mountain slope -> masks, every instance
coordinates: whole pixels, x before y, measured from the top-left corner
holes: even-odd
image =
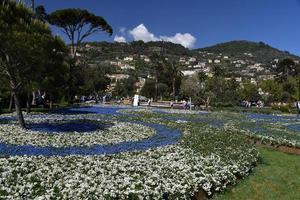
[[[289,57],[298,60],[300,60],[298,56],[293,55],[286,51],[282,51],[272,47],[262,42],[240,41],[229,41],[231,42],[222,43],[208,47],[192,50],[195,52],[199,52],[199,51],[211,53],[216,54],[223,54],[235,59],[249,59],[255,61],[253,62],[265,63],[269,63],[273,61],[274,59],[278,59],[280,60]]]

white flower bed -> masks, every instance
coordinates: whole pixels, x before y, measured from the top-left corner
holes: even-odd
[[[204,111],[191,110],[179,109],[162,109],[159,111],[165,112],[163,113],[176,114],[206,114],[210,112]]]
[[[163,194],[168,193],[171,199],[189,199],[197,191],[201,188],[209,194],[215,191],[223,190],[227,185],[236,181],[235,173],[247,174],[251,168],[243,164],[234,162],[230,164],[225,164],[217,155],[211,154],[210,156],[204,157],[200,154],[188,149],[176,145],[173,146],[140,152],[123,153],[109,156],[93,156],[39,157],[16,157],[0,158],[0,198],[7,199],[120,199],[162,199]]]
[[[71,146],[90,146],[98,144],[104,145],[105,144],[114,144],[127,141],[138,141],[152,136],[157,132],[152,128],[137,124],[131,123],[117,122],[113,122],[116,124],[111,127],[104,130],[98,130],[91,132],[86,132],[80,133],[76,132],[60,133],[48,133],[23,129],[21,129],[18,125],[12,124],[0,124],[0,142],[10,144],[23,145],[28,144],[38,146],[68,147]],[[45,119],[42,120],[38,119],[40,121],[45,121]],[[36,121],[35,119],[30,121]]]
[[[121,109],[117,111],[118,113],[129,114],[136,114],[134,113],[141,114],[152,114],[153,112],[154,111],[150,108],[146,109],[148,108],[130,108],[126,109]]]
[[[244,140],[235,140],[235,136],[230,137],[225,134],[218,135],[213,128],[204,133],[191,125],[183,120],[162,122],[162,119],[146,118],[147,122],[167,125],[171,127],[181,127],[186,138],[180,144],[143,151],[129,152],[110,155],[88,156],[55,156],[51,157],[37,156],[9,156],[0,158],[0,199],[101,199],[105,200],[120,199],[161,199],[165,193],[171,199],[191,199],[194,193],[202,189],[209,195],[217,191],[222,191],[230,184],[235,184],[237,177],[242,177],[248,174],[257,161],[258,154],[253,147],[240,145]],[[21,129],[13,122],[6,124],[0,124],[0,142],[11,144],[30,144],[38,146],[66,147],[71,146],[90,146],[96,144],[114,144],[126,141],[135,141],[150,137],[155,134],[155,130],[147,126],[131,123],[118,123],[118,117],[110,116],[109,121],[106,115],[92,114],[68,115],[43,114],[39,115],[26,115],[26,123],[61,123],[79,120],[83,120],[83,124],[90,122],[85,120],[99,121],[114,122],[114,125],[107,129],[81,133],[76,132],[56,133],[46,133]],[[195,137],[202,133],[204,137]],[[146,112],[138,108],[139,112]],[[228,143],[223,144],[226,138]]]

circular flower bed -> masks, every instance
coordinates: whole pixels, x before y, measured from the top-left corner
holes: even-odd
[[[202,190],[209,195],[223,190],[230,184],[236,183],[237,179],[247,175],[255,165],[258,157],[258,153],[246,136],[233,127],[217,128],[207,125],[211,120],[192,119],[180,121],[186,118],[169,119],[168,116],[162,117],[158,114],[138,116],[119,113],[115,114],[117,109],[112,110],[88,107],[80,109],[83,111],[87,109],[95,114],[76,114],[72,113],[25,116],[32,130],[24,130],[19,128],[14,121],[0,125],[0,199],[123,199],[190,199],[197,191]],[[68,124],[81,124],[87,127],[69,127]],[[108,115],[104,115],[104,110]],[[75,132],[74,130],[84,130]]]
[[[138,124],[123,122],[114,122],[114,125],[108,128],[104,129],[98,129],[94,131],[90,132],[66,132],[63,134],[60,132],[47,131],[57,124],[63,124],[60,122],[52,122],[51,126],[47,127],[48,124],[39,124],[39,129],[44,128],[43,131],[36,131],[28,129],[22,129],[18,126],[13,124],[4,124],[0,125],[0,143],[23,145],[46,146],[60,147],[81,146],[90,146],[98,144],[104,145],[105,144],[116,144],[121,142],[132,141],[138,141],[152,136],[155,134],[155,130],[149,127]],[[95,123],[93,126],[99,127]],[[45,125],[45,127],[41,126]]]

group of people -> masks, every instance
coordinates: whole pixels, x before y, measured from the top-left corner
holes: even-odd
[[[181,102],[182,104],[183,109],[188,110],[186,109],[190,109],[192,106],[192,105],[191,101],[182,100]],[[171,108],[174,108],[174,103],[172,100],[170,103]]]

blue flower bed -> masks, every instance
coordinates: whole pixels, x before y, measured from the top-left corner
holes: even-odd
[[[290,125],[286,125],[287,129],[295,132],[300,133],[300,124],[288,124]]]
[[[297,118],[298,117],[290,116],[282,116],[278,115],[262,114],[256,113],[252,113],[247,115],[248,119],[259,120],[261,120],[271,122],[275,122],[273,123],[280,122],[287,122],[291,120],[296,120]]]
[[[2,116],[0,116],[0,123],[6,123],[10,121],[16,121],[16,117]]]
[[[51,133],[55,132],[56,133],[75,132],[75,131],[78,132],[82,133],[83,132],[90,132],[95,131],[101,129],[102,131],[105,127],[105,125],[92,123],[83,122],[77,121],[73,121],[75,122],[56,123],[52,124],[51,123],[47,123],[29,124],[27,128],[31,129],[29,130],[44,132]]]
[[[29,145],[11,145],[0,143],[0,155],[9,156],[21,156],[28,155],[35,156],[39,155],[48,156],[56,156],[79,155],[99,155],[114,154],[124,152],[139,150],[146,150],[152,148],[165,146],[175,144],[180,140],[182,133],[178,130],[169,128],[163,125],[140,122],[139,124],[151,127],[155,129],[157,133],[156,135],[150,138],[135,142],[124,142],[113,145],[95,145],[91,147],[72,147],[64,148],[44,147],[40,147]]]
[[[54,113],[61,114],[92,114],[90,113],[99,114],[105,114],[109,115],[116,114],[120,114],[116,111],[123,108],[119,107],[110,107],[102,106],[104,107],[96,106],[85,106],[83,107],[77,107],[62,109],[55,110]]]

